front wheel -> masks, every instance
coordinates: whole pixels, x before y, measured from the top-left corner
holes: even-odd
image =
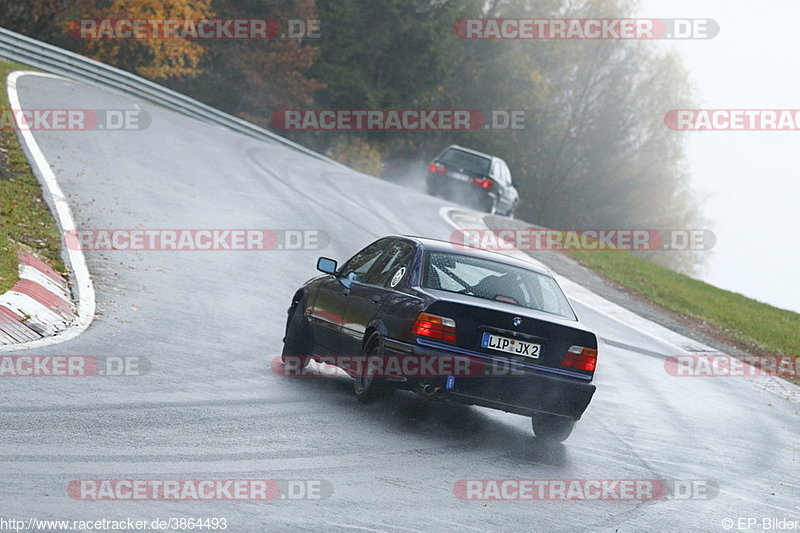
[[[376,400],[388,398],[394,391],[394,387],[386,382],[386,378],[375,374],[375,368],[382,368],[383,365],[374,363],[375,359],[382,357],[381,350],[381,343],[379,335],[376,333],[369,340],[362,351],[364,365],[355,377],[354,391],[358,400],[363,403],[369,403]]]
[[[576,422],[575,420],[546,413],[535,413],[532,417],[532,425],[535,436],[545,441],[556,442],[562,442],[568,438],[573,430]]]
[[[306,367],[312,354],[312,343],[309,324],[304,314],[306,299],[304,295],[291,309],[288,317],[281,359],[285,365],[291,365],[293,370],[301,370]]]

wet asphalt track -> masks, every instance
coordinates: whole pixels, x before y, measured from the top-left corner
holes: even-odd
[[[355,401],[348,379],[283,379],[271,373],[269,361],[279,353],[287,303],[296,287],[314,274],[315,259],[320,253],[342,259],[381,234],[408,233],[446,238],[453,230],[439,215],[443,201],[332,166],[276,144],[268,144],[140,102],[153,121],[145,131],[36,132],[36,138],[69,198],[79,228],[221,228],[322,229],[333,239],[325,251],[222,252],[88,252],[87,257],[97,292],[98,317],[81,337],[36,353],[146,357],[152,369],[144,376],[43,379],[6,378],[0,381],[0,517],[67,519],[201,517],[226,517],[230,531],[330,530],[359,531],[723,531],[722,520],[731,516],[800,519],[800,445],[797,403],[785,401],[745,379],[678,379],[665,374],[662,358],[649,353],[673,354],[675,350],[579,305],[579,317],[615,345],[601,344],[596,397],[566,445],[545,447],[533,438],[528,418],[458,405],[425,403],[404,392],[386,403],[364,406]],[[69,480],[85,478],[245,478],[322,479],[334,489],[331,498],[316,501],[228,502],[76,502],[66,494]],[[453,483],[462,478],[575,478],[709,480],[719,484],[720,494],[709,500],[638,502],[464,502],[453,497]],[[22,106],[29,108],[132,108],[137,102],[128,97],[65,81],[26,76],[18,81]]]

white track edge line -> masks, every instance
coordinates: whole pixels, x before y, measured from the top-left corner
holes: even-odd
[[[0,353],[45,347],[76,338],[89,326],[94,317],[96,306],[96,297],[86,261],[82,250],[64,246],[69,264],[76,280],[75,287],[77,294],[78,317],[76,321],[54,335],[30,342],[0,346]],[[75,230],[76,226],[69,206],[53,171],[30,130],[19,127],[17,133],[22,143],[23,147],[43,186],[43,193],[48,196],[56,211],[55,215],[63,236],[66,232]],[[22,110],[17,89],[17,82],[20,77],[28,75],[64,80],[65,78],[50,74],[25,71],[14,71],[8,75],[7,89],[11,110]]]

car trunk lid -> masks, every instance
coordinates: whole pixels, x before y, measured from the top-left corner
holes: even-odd
[[[453,319],[456,324],[456,345],[462,349],[519,362],[554,368],[576,369],[562,365],[571,347],[576,346],[597,350],[597,337],[577,321],[500,302],[489,301],[444,291],[431,290],[440,299],[430,305],[426,312]]]

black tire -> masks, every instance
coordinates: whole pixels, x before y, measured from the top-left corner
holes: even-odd
[[[392,395],[395,388],[382,377],[369,375],[368,369],[373,367],[369,364],[369,358],[382,356],[382,345],[379,334],[374,333],[365,344],[361,354],[364,358],[364,370],[355,376],[354,389],[355,394],[358,400],[363,403],[369,403],[378,400],[386,399]]]
[[[288,316],[281,358],[284,364],[291,363],[292,369],[301,370],[306,367],[311,357],[313,344],[310,332],[310,327],[304,313],[306,302],[304,295],[295,305],[291,307]]]
[[[573,431],[576,421],[572,419],[544,413],[535,413],[532,417],[532,425],[534,433],[536,437],[549,442],[562,442],[568,438]]]
[[[430,178],[426,178],[426,193],[431,196],[438,197],[439,195],[439,188]]]

